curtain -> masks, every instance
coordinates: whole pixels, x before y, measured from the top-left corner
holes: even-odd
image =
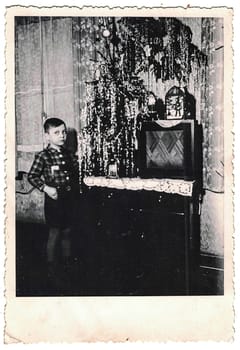
[[[15,61],[16,65],[15,78],[16,83],[15,88],[16,112],[16,134],[18,170],[24,171],[28,171],[32,161],[35,152],[41,150],[44,146],[43,123],[46,117],[57,116],[65,120],[68,126],[72,128],[76,127],[78,116],[74,110],[73,87],[73,65],[72,42],[72,18],[44,17],[16,17],[15,28]]]
[[[76,119],[74,113],[73,88],[72,40],[72,18],[55,18],[51,17],[41,21],[42,45],[42,74],[43,96],[43,109],[46,117],[57,116],[66,121],[67,125],[73,127]]]
[[[205,73],[202,77],[201,92],[201,120],[203,127],[203,170],[204,188],[217,192],[223,192],[224,183],[224,179],[223,175],[224,171],[224,148],[223,133],[224,123],[223,119],[224,115],[223,104],[223,66],[224,62],[223,29],[223,18],[202,18],[202,51],[208,56],[208,64]]]
[[[34,156],[34,152],[41,149],[43,145],[42,120],[41,121],[42,107],[41,67],[41,40],[40,21],[39,17],[15,17],[15,98],[16,118],[16,132],[17,170],[28,171],[30,165]]]
[[[223,175],[224,171],[224,144],[223,133],[224,129],[223,90],[224,49],[223,26],[223,18],[202,18],[202,49],[208,57],[208,65],[204,76],[202,76],[201,93],[201,121],[203,128],[203,182],[205,193],[203,199],[201,221],[201,252],[224,256],[224,179]]]
[[[17,145],[42,145],[41,117],[42,109],[41,73],[41,48],[40,39],[41,35],[40,28],[40,21],[38,17],[36,18],[29,17],[23,18],[16,17],[15,28],[15,40],[16,44],[15,51],[15,71],[16,75],[15,86],[16,114],[17,140]]]

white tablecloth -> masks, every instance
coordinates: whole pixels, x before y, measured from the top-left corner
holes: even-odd
[[[84,182],[87,186],[92,187],[94,186],[112,188],[116,189],[137,190],[145,190],[162,192],[181,195],[186,196],[192,196],[194,181],[188,181],[176,179],[154,179],[156,178],[151,179],[133,178],[111,178],[103,177],[99,176],[99,177],[90,176],[84,178]]]

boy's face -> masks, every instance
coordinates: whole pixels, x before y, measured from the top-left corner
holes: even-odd
[[[56,127],[50,127],[46,135],[48,142],[53,146],[58,147],[63,146],[66,140],[66,126],[63,124],[60,125]]]

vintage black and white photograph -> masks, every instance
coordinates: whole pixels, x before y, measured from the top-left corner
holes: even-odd
[[[232,117],[232,11],[228,9],[163,9],[33,8],[14,7],[7,10],[6,19],[6,55],[7,65],[6,132],[7,178],[6,201],[6,326],[7,342],[17,339],[24,342],[53,341],[67,342],[86,341],[225,340],[231,338],[233,330],[233,284]]]
[[[158,17],[148,16],[80,16],[14,16],[15,45],[15,78],[16,167],[15,171],[16,203],[16,297],[57,296],[159,296],[224,295],[224,84],[224,17],[164,17],[158,12]]]

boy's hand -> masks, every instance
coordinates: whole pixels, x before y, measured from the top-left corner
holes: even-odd
[[[58,199],[58,195],[57,190],[55,187],[52,187],[45,185],[43,190],[48,196],[54,200],[57,200]]]

